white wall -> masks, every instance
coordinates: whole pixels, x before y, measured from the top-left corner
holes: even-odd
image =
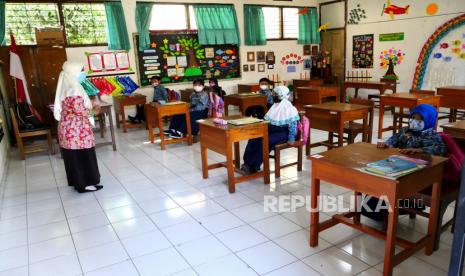
[[[299,0],[295,0],[291,2],[274,2],[267,0],[257,0],[253,1],[241,0],[233,1],[236,10],[242,45],[240,47],[240,52],[241,64],[253,64],[246,61],[246,55],[247,51],[274,51],[276,59],[275,69],[271,70],[266,69],[263,73],[257,73],[257,63],[254,63],[256,72],[250,72],[242,73],[241,79],[227,80],[220,80],[220,84],[227,93],[237,92],[237,83],[255,83],[262,77],[266,77],[270,74],[279,74],[280,78],[286,81],[295,78],[299,78],[303,70],[303,65],[297,65],[297,71],[294,73],[287,73],[286,67],[280,64],[279,61],[284,54],[295,53],[301,55],[303,54],[303,45],[298,45],[296,40],[286,41],[268,41],[267,45],[263,46],[247,46],[243,45],[244,37],[243,28],[244,24],[243,20],[243,4],[279,5],[306,6],[317,6],[316,1]],[[131,49],[129,53],[131,61],[131,65],[136,68],[135,64],[136,60],[132,38],[132,34],[137,32],[135,20],[135,16],[136,0],[122,0],[128,32],[131,38]],[[106,47],[83,47],[79,48],[67,48],[68,60],[79,61],[86,63],[86,59],[84,53],[87,51],[92,52],[97,51],[106,50]],[[190,83],[188,84],[171,84],[166,87],[177,90],[192,86]],[[224,0],[205,0],[197,2],[208,3],[226,3],[230,4],[232,1]],[[138,92],[146,94],[150,97],[153,89],[147,88],[141,88]],[[146,1],[155,3],[180,2],[184,0],[164,0],[162,1]],[[183,1],[188,3],[191,1]],[[137,81],[137,76],[134,77]]]
[[[394,0],[390,3],[403,7],[410,4],[409,13],[405,15],[396,15],[395,20],[391,20],[389,16],[381,13],[385,0],[372,0],[368,1],[352,0],[348,0],[348,10],[353,9],[358,3],[367,12],[367,18],[362,20],[358,25],[347,25],[347,47],[346,66],[347,70],[352,70],[352,37],[355,35],[370,34],[374,34],[374,68],[370,70],[375,80],[383,76],[386,70],[380,68],[380,62],[379,55],[381,51],[393,47],[400,49],[406,54],[404,62],[394,69],[399,78],[398,92],[406,92],[411,88],[418,57],[421,50],[424,44],[429,37],[440,25],[457,16],[461,13],[465,12],[465,0],[439,0],[435,1],[421,0]],[[405,41],[379,42],[379,34],[386,33],[394,33],[397,32],[405,32]],[[433,16],[426,15],[426,6],[433,2],[437,3],[439,7],[438,13]],[[458,73],[464,74],[465,66],[465,60],[462,60],[462,64],[457,67]],[[465,27],[460,31],[465,34]]]

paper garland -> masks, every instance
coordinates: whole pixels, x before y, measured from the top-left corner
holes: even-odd
[[[448,34],[453,30],[465,25],[465,13],[448,21],[439,27],[428,39],[424,45],[418,59],[414,77],[412,85],[412,88],[417,89],[421,89],[423,84],[424,78],[430,57],[432,53],[435,46]]]

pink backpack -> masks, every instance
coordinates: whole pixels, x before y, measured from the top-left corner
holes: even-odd
[[[310,130],[310,123],[309,119],[305,116],[302,116],[300,121],[299,121],[297,126],[298,134],[300,134],[300,139],[303,144],[306,144],[309,136]]]

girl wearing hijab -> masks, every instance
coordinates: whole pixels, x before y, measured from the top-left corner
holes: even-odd
[[[272,94],[274,103],[266,114],[264,119],[269,122],[268,130],[269,142],[269,150],[272,151],[276,145],[287,142],[292,145],[295,141],[297,130],[297,124],[300,118],[297,110],[289,100],[290,92],[288,88],[284,86],[279,86],[274,89]],[[261,138],[249,140],[244,153],[244,163],[241,168],[247,175],[259,171],[262,163],[263,163],[262,140]]]
[[[199,127],[197,121],[198,120],[207,118],[209,110],[209,94],[205,91],[204,82],[202,79],[196,79],[193,83],[194,91],[190,97],[190,115],[191,127],[192,135],[197,135],[199,131]],[[185,115],[176,115],[172,117],[169,129],[164,133],[171,138],[178,139],[182,138],[187,132],[187,128],[186,119]]]
[[[80,83],[85,79],[86,75],[83,71],[83,64],[68,61],[64,63],[62,72],[60,74],[54,104],[54,116],[58,122],[58,134],[59,142],[64,162],[69,186],[73,186],[80,193],[97,191],[103,188],[100,184],[100,177],[95,150],[95,141],[92,128],[94,123],[91,114],[93,109],[91,101]]]
[[[209,81],[209,85],[212,91],[213,92],[214,92],[222,99],[224,99],[224,97],[226,94],[226,92],[221,88],[223,87],[219,86],[218,79],[214,78],[210,78]]]
[[[411,110],[409,122],[409,126],[404,128],[400,129],[399,133],[395,134],[386,141],[378,144],[378,147],[382,148],[386,147],[399,148],[401,153],[407,154],[424,153],[432,155],[437,155],[444,156],[447,152],[446,146],[437,132],[435,131],[438,113],[434,107],[428,104],[421,104]]]

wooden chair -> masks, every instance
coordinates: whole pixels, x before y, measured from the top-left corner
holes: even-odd
[[[368,132],[367,137],[367,142],[370,143],[372,142],[373,126],[374,116],[374,102],[370,100],[357,98],[353,98],[349,100],[351,104],[365,105],[370,107],[369,110]],[[355,138],[359,134],[363,134],[363,124],[361,123],[354,122],[350,122],[345,124],[344,129],[344,133],[348,134],[347,139],[348,143],[350,144],[354,143]]]
[[[299,89],[296,89],[296,93],[295,93],[297,96],[294,102],[294,104],[298,111],[304,111],[305,109],[305,105],[308,105],[317,104],[321,103],[321,99],[319,98],[318,93],[299,93]]]
[[[275,163],[275,178],[279,178],[281,169],[284,168],[292,166],[297,165],[297,171],[302,171],[303,157],[303,151],[304,143],[300,141],[301,137],[300,133],[296,136],[296,140],[292,146],[287,143],[280,144],[275,146],[274,151],[274,155],[270,155],[270,157],[274,159]],[[282,165],[280,160],[281,156],[281,151],[291,148],[297,148],[297,161],[295,162],[290,163]],[[301,113],[301,120],[303,115]]]
[[[399,112],[395,111],[393,115],[393,119],[394,133],[396,133],[398,129],[402,128],[404,124],[408,124],[409,112],[407,109],[405,113],[403,108],[400,108]],[[436,93],[435,91],[431,90],[425,90],[411,89],[409,92],[412,94],[431,95],[435,95]]]
[[[25,154],[37,152],[44,151],[48,150],[53,156],[55,153],[52,138],[51,132],[49,128],[43,129],[33,130],[20,130],[19,127],[17,117],[14,109],[10,107],[10,114],[14,130],[19,152],[19,156],[21,160],[25,160]],[[41,142],[35,143],[31,145],[25,145],[23,139],[36,137],[41,136],[47,136],[47,142]]]

